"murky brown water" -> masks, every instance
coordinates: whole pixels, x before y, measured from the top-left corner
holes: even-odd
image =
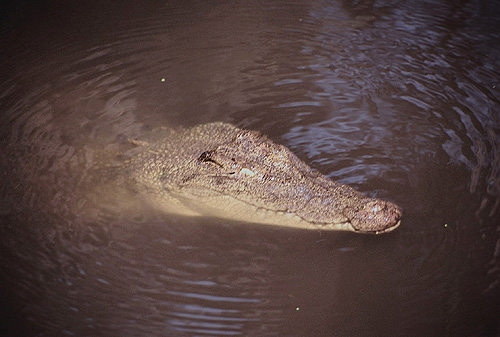
[[[500,3],[492,2],[289,1],[49,2],[9,7],[0,18],[0,145],[0,245],[1,335],[23,336],[500,336]],[[291,149],[314,168],[373,196],[383,197],[402,205],[406,214],[401,228],[382,237],[330,232],[312,232],[211,219],[176,218],[126,204],[120,190],[108,187],[93,169],[125,139],[141,137],[157,126],[187,126],[220,120],[263,132]]]

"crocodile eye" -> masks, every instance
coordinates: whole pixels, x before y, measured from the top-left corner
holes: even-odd
[[[212,152],[210,151],[205,151],[197,158],[198,162],[209,162],[217,165],[222,168],[223,166],[212,158]]]
[[[210,159],[210,155],[211,155],[209,151],[207,151],[203,152],[198,158],[198,161],[201,162],[206,162],[212,160]]]

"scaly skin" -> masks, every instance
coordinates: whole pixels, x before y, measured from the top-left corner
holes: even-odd
[[[365,196],[349,186],[338,183],[313,170],[282,145],[276,144],[260,133],[241,129],[225,123],[211,123],[171,133],[162,139],[151,144],[141,144],[125,165],[141,190],[141,194],[154,206],[167,212],[192,216],[205,215],[256,223],[299,228],[333,230],[345,230],[366,233],[382,233],[390,231],[399,226],[402,213],[401,208],[391,202]]]

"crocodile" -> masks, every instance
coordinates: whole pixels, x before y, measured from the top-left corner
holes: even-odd
[[[348,185],[340,184],[311,168],[284,146],[271,141],[268,137],[258,132],[238,128],[229,123],[215,122],[168,132],[157,141],[133,141],[135,147],[122,164],[128,171],[135,185],[139,186],[140,194],[155,208],[168,213],[190,216],[209,216],[247,222],[307,229],[338,230],[377,234],[391,231],[400,225],[403,210],[392,202],[366,196]]]

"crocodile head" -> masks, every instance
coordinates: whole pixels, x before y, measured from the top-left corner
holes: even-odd
[[[201,141],[196,137],[206,138],[206,130],[197,129],[181,136],[188,140],[184,145],[183,149],[169,159],[168,152],[174,151],[169,147],[156,147],[148,152],[154,156],[155,173],[143,183],[155,178],[154,187],[162,192],[156,203],[171,212],[195,215],[206,215],[243,221],[290,227],[332,230],[344,230],[367,233],[381,233],[391,231],[399,225],[402,214],[401,208],[391,202],[366,196],[346,185],[340,184],[322,175],[305,164],[287,148],[273,142],[258,132],[243,130],[221,123],[215,123],[204,126],[208,129],[217,128],[211,140]],[[164,162],[170,160],[169,164]]]

